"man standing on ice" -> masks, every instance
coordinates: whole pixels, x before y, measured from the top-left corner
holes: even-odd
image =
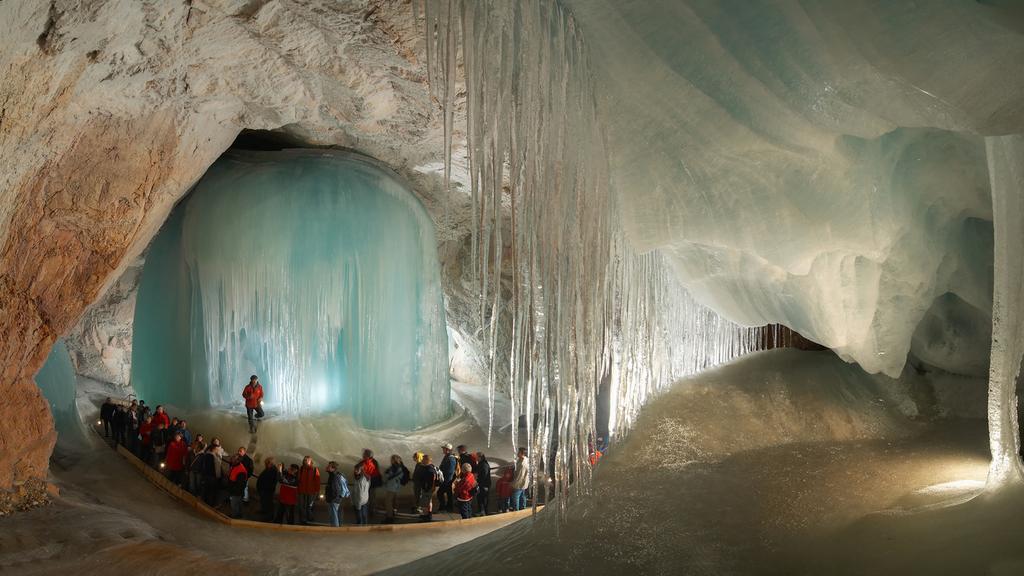
[[[264,415],[262,407],[263,389],[256,375],[252,375],[249,382],[245,387],[242,393],[245,403],[250,434],[255,433],[254,412],[256,418],[262,419]]]

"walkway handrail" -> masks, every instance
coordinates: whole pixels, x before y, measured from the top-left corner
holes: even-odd
[[[235,527],[294,532],[333,533],[364,532],[398,532],[422,530],[457,529],[502,521],[523,519],[532,515],[533,508],[472,518],[403,524],[344,525],[339,527],[279,524],[232,518],[211,507],[191,493],[172,482],[158,470],[147,465],[121,444],[117,444],[116,449],[118,454],[140,471],[150,482],[184,504],[194,509],[201,514],[219,523]],[[537,506],[537,511],[543,510],[544,506]]]

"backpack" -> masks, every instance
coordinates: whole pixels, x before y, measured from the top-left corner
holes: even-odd
[[[444,476],[441,470],[437,467],[431,464],[430,466],[433,470],[434,475],[435,479],[435,487],[444,483]]]
[[[409,482],[411,477],[409,469],[403,464],[402,467],[401,485],[405,485]]]

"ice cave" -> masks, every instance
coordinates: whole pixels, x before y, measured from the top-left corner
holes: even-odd
[[[0,2],[0,484],[0,573],[165,574],[415,574],[1024,575],[1024,480],[1018,392],[1024,349],[1024,5],[1016,0],[240,0],[140,1],[4,0]]]

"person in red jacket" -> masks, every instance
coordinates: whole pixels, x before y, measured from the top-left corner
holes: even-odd
[[[311,524],[313,516],[313,506],[320,493],[320,474],[319,470],[313,463],[312,456],[304,456],[302,465],[298,473],[298,511],[299,519],[301,524]]]
[[[154,413],[153,418],[153,423],[154,427],[158,427],[162,423],[165,429],[170,428],[171,421],[168,415],[161,404],[156,407],[155,415]]]
[[[466,462],[461,465],[462,474],[456,482],[454,488],[454,495],[458,504],[460,514],[463,519],[467,519],[471,518],[473,514],[472,507],[472,502],[476,494],[477,486],[477,482],[472,470],[472,463]]]
[[[499,512],[503,513],[509,511],[511,506],[513,471],[511,467],[506,467],[503,472],[501,477],[497,483],[496,488],[499,500]]]
[[[228,488],[232,517],[235,518],[242,518],[242,512],[243,496],[248,483],[248,471],[238,455],[233,455],[230,460],[230,469],[228,479]]]
[[[181,432],[179,431],[174,434],[172,441],[167,445],[166,452],[166,468],[169,479],[179,486],[184,484],[184,472],[189,454],[189,446],[185,443]]]
[[[252,434],[256,432],[254,416],[258,419],[262,419],[264,415],[262,407],[263,393],[263,389],[256,375],[252,375],[249,382],[243,390],[242,396],[245,400],[245,404],[249,428],[249,433]]]
[[[363,473],[369,479],[370,483],[368,506],[368,516],[373,518],[374,512],[376,489],[382,485],[382,475],[378,461],[373,456],[373,452],[369,449],[364,449],[361,462],[363,465]]]
[[[288,469],[283,472],[280,482],[278,497],[278,503],[279,505],[275,519],[277,523],[283,524],[287,516],[288,524],[294,524],[295,518],[295,510],[298,498],[298,481],[299,467],[293,463]]]
[[[144,420],[139,426],[140,451],[138,457],[144,462],[150,465],[153,451],[151,435],[154,429],[152,417],[147,415]]]

